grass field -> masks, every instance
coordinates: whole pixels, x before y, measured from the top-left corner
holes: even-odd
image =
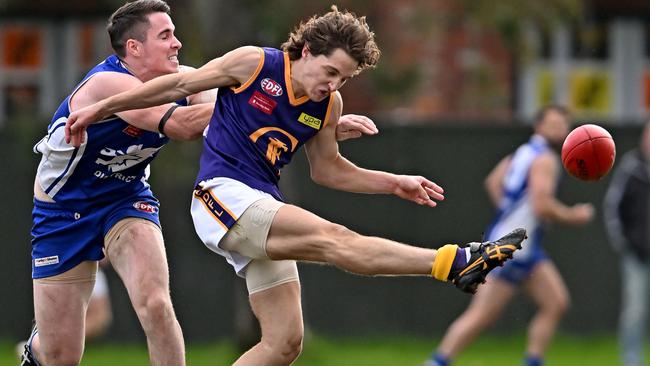
[[[295,366],[420,366],[436,344],[434,340],[396,338],[372,338],[364,340],[358,339],[311,337],[306,344],[302,355]],[[618,365],[616,340],[613,336],[591,337],[558,336],[555,340],[547,357],[547,366],[572,366],[576,365],[603,366]],[[456,360],[454,366],[514,366],[521,365],[521,354],[524,346],[523,335],[503,338],[491,337],[482,337]],[[94,366],[136,366],[148,364],[146,350],[143,345],[105,343],[88,346],[81,365]],[[233,345],[225,341],[218,343],[201,345],[197,344],[189,345],[187,351],[187,365],[230,365],[237,356]],[[17,365],[12,344],[6,342],[0,342],[0,365]]]

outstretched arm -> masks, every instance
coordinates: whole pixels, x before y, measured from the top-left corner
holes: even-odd
[[[83,140],[84,131],[89,124],[121,111],[150,107],[174,101],[202,91],[219,87],[243,84],[254,72],[261,60],[261,49],[249,46],[239,48],[209,62],[199,69],[162,76],[151,80],[134,89],[113,96],[71,114],[65,128],[67,142],[72,141],[74,146],[79,146]]]
[[[132,75],[112,72],[101,72],[96,74],[73,93],[70,99],[70,107],[73,112],[122,92],[127,91],[142,85],[141,81]],[[200,137],[210,118],[214,107],[210,104],[204,104],[193,106],[176,108],[169,117],[163,131],[171,139],[184,140]],[[176,104],[168,103],[163,105],[148,108],[125,111],[116,113],[117,116],[131,125],[144,130],[158,132],[159,123],[168,110]]]
[[[189,95],[187,98],[189,105],[194,105],[207,103],[215,105],[214,104],[217,98],[218,88],[211,89],[205,90],[195,94]],[[187,72],[192,71],[197,69],[190,66],[185,65],[181,65],[179,68],[179,72]]]
[[[317,183],[332,188],[351,192],[366,193],[376,193],[393,194],[421,205],[434,207],[438,204],[434,200],[444,200],[443,188],[421,176],[398,175],[386,172],[366,169],[358,167],[342,156],[339,152],[335,136],[336,122],[341,114],[342,104],[340,97],[337,91],[331,119],[327,126],[306,144],[306,150],[310,166],[311,177]]]
[[[559,167],[556,157],[549,153],[545,153],[534,160],[529,172],[529,188],[532,206],[536,215],[547,220],[564,224],[577,225],[583,225],[589,222],[593,218],[594,212],[593,205],[587,203],[577,204],[569,206],[558,200],[555,196],[556,184]]]

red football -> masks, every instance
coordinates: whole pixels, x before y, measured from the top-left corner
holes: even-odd
[[[569,174],[581,180],[592,181],[598,180],[609,172],[613,165],[616,154],[614,141],[608,131],[601,127],[593,124],[586,124],[576,128],[568,134],[563,144],[561,154],[563,166]]]

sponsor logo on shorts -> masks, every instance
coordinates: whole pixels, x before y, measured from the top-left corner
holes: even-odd
[[[133,204],[133,207],[138,210],[143,212],[150,213],[154,213],[158,210],[156,206],[146,202],[142,201],[138,201]]]
[[[270,95],[274,97],[278,97],[282,95],[283,94],[283,90],[280,84],[274,80],[269,78],[264,78],[261,82],[261,86],[263,91]]]
[[[39,258],[34,259],[34,266],[36,267],[40,267],[49,265],[58,264],[59,263],[59,259],[58,255],[56,256],[51,256]]]
[[[299,115],[298,121],[310,127],[318,130],[321,126],[322,122],[321,120],[315,117],[309,115],[303,112]]]
[[[261,93],[255,90],[248,102],[251,106],[269,115],[271,115],[273,111],[277,104],[277,102]]]
[[[227,230],[233,226],[237,220],[231,212],[225,208],[225,206],[215,197],[213,195],[210,190],[203,190],[198,186],[194,191],[194,196],[201,201],[204,206],[212,215],[217,221],[221,225]]]

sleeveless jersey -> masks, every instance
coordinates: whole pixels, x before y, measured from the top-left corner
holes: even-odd
[[[45,193],[63,207],[79,212],[91,211],[93,206],[121,200],[149,191],[148,176],[149,164],[159,151],[169,140],[166,136],[137,128],[116,116],[90,125],[87,129],[86,141],[77,149],[65,142],[64,127],[70,113],[70,99],[78,89],[97,73],[104,72],[113,72],[131,74],[122,64],[117,55],[112,55],[89,71],[72,93],[60,104],[48,127],[48,134],[34,146],[34,152],[43,154],[37,172],[37,178]],[[187,106],[186,99],[176,102]]]
[[[528,192],[528,178],[531,165],[536,158],[550,149],[546,140],[538,135],[533,135],[528,142],[519,147],[512,156],[502,187],[502,196],[497,215],[487,232],[486,240],[495,240],[518,227],[526,228],[529,238],[525,240],[521,250],[515,251],[514,260],[528,260],[530,256],[535,255],[536,249],[540,248],[543,232],[543,223],[534,213]]]
[[[217,102],[205,137],[197,183],[217,177],[226,177],[242,182],[251,187],[270,194],[278,200],[283,200],[278,185],[281,168],[289,163],[297,150],[324,127],[329,117],[333,95],[320,102],[311,101],[307,96],[295,98],[291,82],[289,55],[277,49],[265,48],[260,50],[261,56],[260,63],[251,78],[239,87],[219,88]]]

